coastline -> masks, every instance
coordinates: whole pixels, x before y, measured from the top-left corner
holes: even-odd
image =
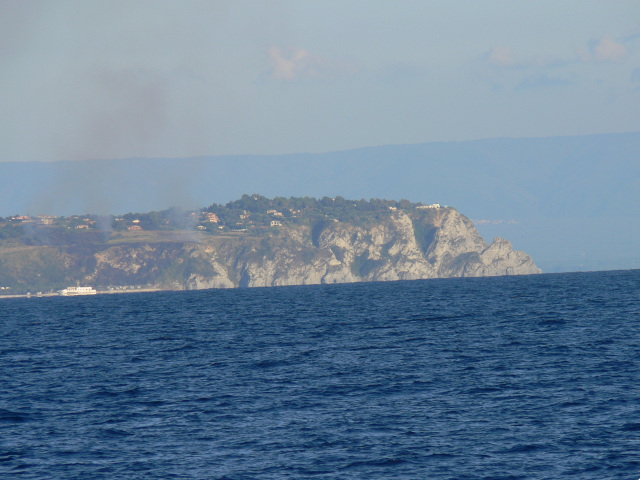
[[[96,295],[115,294],[124,294],[143,293],[163,291],[170,291],[170,289],[154,288],[139,288],[121,289],[99,290],[96,291]],[[18,294],[0,295],[0,299],[17,298],[34,298],[55,297],[62,296],[57,292],[53,293],[49,292],[47,293],[25,294]],[[92,295],[73,295],[70,297],[85,296],[94,296]]]

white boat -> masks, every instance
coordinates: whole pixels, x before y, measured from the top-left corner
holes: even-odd
[[[64,296],[69,296],[90,295],[94,295],[98,292],[94,288],[87,286],[77,286],[73,287],[68,287],[64,289],[59,291],[59,295]]]

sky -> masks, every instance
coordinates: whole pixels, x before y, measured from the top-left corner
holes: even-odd
[[[640,131],[640,3],[636,1],[427,1],[335,0],[313,1],[189,1],[0,0],[0,161],[47,161],[147,157],[179,157],[232,154],[282,154],[298,152],[323,152],[368,146],[505,137],[539,137]]]

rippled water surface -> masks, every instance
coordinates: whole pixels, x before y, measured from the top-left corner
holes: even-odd
[[[290,479],[636,479],[640,478],[640,271],[296,287],[0,300],[0,478],[106,479],[125,478]]]

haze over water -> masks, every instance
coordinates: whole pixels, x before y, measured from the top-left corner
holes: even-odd
[[[277,288],[5,300],[0,305],[0,476],[11,478],[163,478],[270,479],[297,478],[356,479],[388,478],[475,479],[638,478],[640,474],[640,271],[629,271]]]

